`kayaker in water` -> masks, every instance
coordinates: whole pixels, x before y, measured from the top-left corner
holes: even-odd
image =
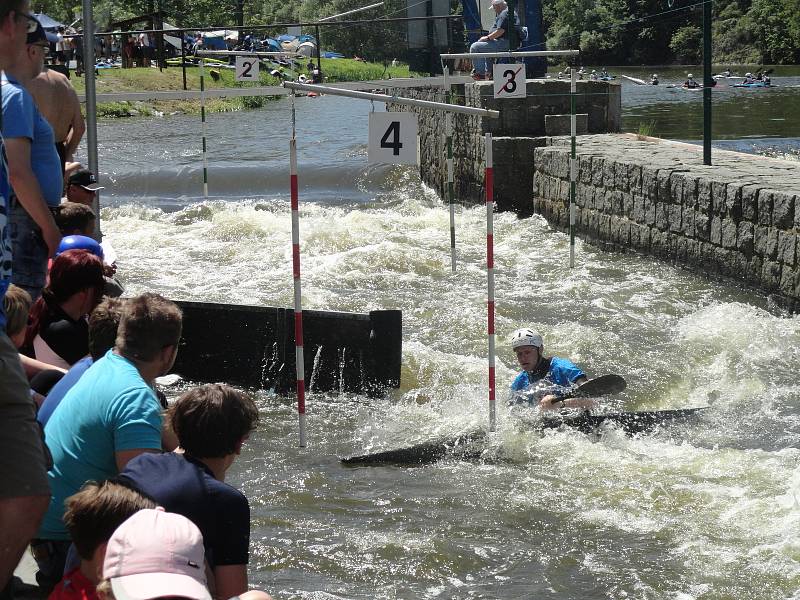
[[[657,74],[652,74],[651,77],[651,82],[650,80],[651,85],[659,85],[659,79]]]
[[[684,82],[683,87],[689,89],[695,89],[700,87],[699,83],[694,79],[692,74],[688,74],[688,79]]]
[[[510,342],[519,363],[523,370],[511,384],[512,402],[517,403],[520,396],[513,393],[527,391],[534,385],[541,382],[564,388],[568,388],[587,382],[587,376],[583,371],[568,359],[544,356],[542,336],[533,329],[523,328],[513,332]],[[543,410],[548,410],[564,408],[589,408],[595,405],[590,399],[560,399],[559,393],[549,392],[538,400],[538,407]]]
[[[589,79],[593,81],[597,81],[599,79],[597,74],[596,70],[592,70]]]
[[[745,74],[745,78],[742,82],[743,85],[748,85],[756,82],[756,79],[754,78],[752,73],[749,72]]]

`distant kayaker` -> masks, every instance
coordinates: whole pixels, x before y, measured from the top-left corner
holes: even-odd
[[[597,81],[599,78],[597,74],[596,70],[592,70],[592,71],[589,78],[592,81]]]
[[[651,82],[650,80],[651,85],[659,85],[659,79],[657,74],[652,74],[651,77]]]
[[[536,331],[529,328],[523,328],[513,332],[510,342],[519,364],[524,369],[515,379],[511,385],[511,393],[528,390],[532,385],[542,382],[566,388],[581,384],[587,381],[587,376],[582,370],[568,359],[556,357],[545,357],[543,349],[543,337]],[[543,410],[548,410],[566,407],[573,408],[588,408],[594,405],[593,400],[581,399],[560,399],[558,393],[548,393],[538,400],[538,407]]]
[[[695,89],[700,87],[699,83],[695,80],[692,74],[688,74],[688,79],[684,82],[683,87],[689,89]]]
[[[748,72],[749,73],[746,73],[743,81],[742,82],[743,85],[748,85],[754,83],[755,83],[756,79],[754,77],[752,73]]]

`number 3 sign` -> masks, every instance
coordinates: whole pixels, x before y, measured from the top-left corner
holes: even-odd
[[[418,128],[417,116],[411,113],[393,112],[374,112],[369,114],[369,136],[368,159],[370,164],[380,163],[387,164],[409,164],[416,165],[418,148],[417,142]]]
[[[493,68],[494,94],[494,98],[526,98],[526,68],[525,64],[495,64]]]
[[[235,81],[259,81],[259,59],[254,57],[240,56],[236,56],[235,73]]]

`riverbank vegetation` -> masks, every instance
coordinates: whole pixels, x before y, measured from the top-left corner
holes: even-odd
[[[98,94],[152,91],[175,91],[183,89],[183,76],[181,67],[171,67],[161,70],[152,68],[101,69],[97,71],[95,88]],[[322,59],[321,64],[326,82],[375,80],[392,77],[413,77],[406,64],[391,65],[358,61],[347,59]],[[98,103],[98,117],[115,117],[185,113],[193,114],[201,112],[199,100],[157,100],[159,101],[133,102],[119,101]],[[238,97],[207,99],[206,108],[207,112],[227,112],[261,107],[272,98],[263,96],[242,96]],[[206,67],[205,86],[207,90],[253,86],[254,85],[235,82],[233,69]],[[199,67],[186,67],[187,90],[200,90]],[[269,86],[280,85],[281,79],[270,74],[268,69],[262,66],[259,73],[259,86]],[[85,91],[85,78],[74,76],[70,79],[78,94]],[[285,70],[286,74],[293,77],[307,71],[304,67],[295,71]]]
[[[702,59],[702,20],[703,4],[698,0],[556,0],[543,3],[549,49],[580,48],[582,61],[586,64],[699,64]],[[716,0],[713,4],[713,61],[717,64],[800,64],[800,0]]]

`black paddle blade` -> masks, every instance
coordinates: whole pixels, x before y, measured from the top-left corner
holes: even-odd
[[[596,415],[586,412],[575,416],[553,417],[546,417],[543,421],[543,428],[549,429],[567,426],[588,434],[595,433],[605,423],[614,423],[623,430],[626,434],[631,435],[650,432],[658,426],[676,422],[685,422],[697,416],[709,407],[698,407],[696,408],[649,411],[626,412]]]
[[[607,395],[612,394],[619,393],[625,390],[627,384],[625,380],[622,376],[614,374],[609,374],[597,377],[582,384],[568,393],[564,398],[582,398]]]
[[[383,451],[369,454],[353,456],[340,459],[341,464],[349,466],[397,465],[406,466],[413,466],[433,463],[448,455],[453,455],[464,459],[473,458],[484,449],[473,444],[484,438],[486,434],[482,429],[467,434],[457,437],[421,443],[413,446]]]

